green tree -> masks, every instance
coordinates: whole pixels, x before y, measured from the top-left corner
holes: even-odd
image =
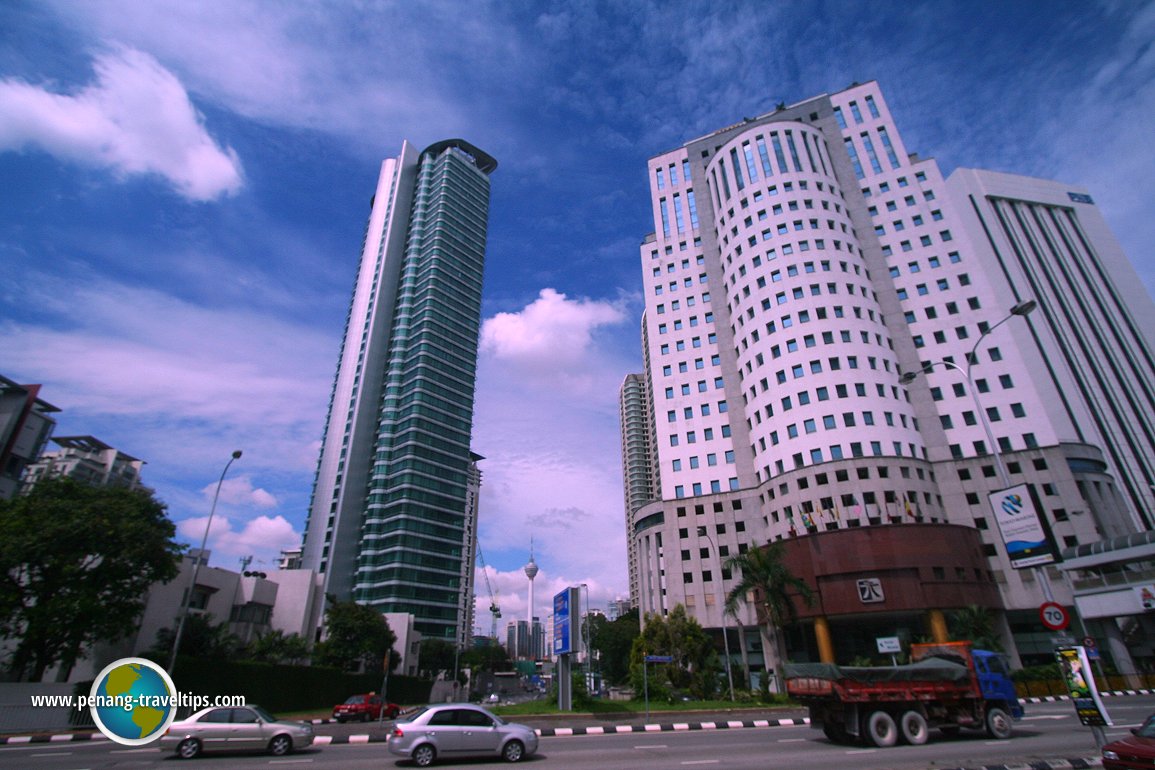
[[[642,695],[644,687],[648,687],[651,698],[675,697],[681,692],[686,692],[699,699],[711,698],[717,690],[721,665],[710,639],[696,619],[688,615],[684,607],[678,603],[664,618],[655,614],[647,614],[645,626],[633,642],[631,652],[631,683],[638,698]],[[668,664],[643,664],[646,655],[672,656],[673,660]],[[648,686],[643,680],[644,675],[648,681]]]
[[[971,641],[975,648],[997,651],[1002,651],[1002,643],[996,627],[995,615],[990,609],[976,605],[970,605],[952,613],[949,619],[949,626],[951,635],[954,639]]]
[[[508,671],[513,667],[505,647],[492,640],[488,640],[488,643],[462,652],[460,662],[462,668],[468,667],[475,672],[493,672]]]
[[[606,682],[612,685],[620,685],[628,683],[630,678],[630,654],[634,639],[640,635],[639,612],[636,608],[611,622],[602,615],[593,615],[591,621],[591,647],[595,651],[598,668]]]
[[[150,585],[171,580],[177,575],[181,547],[173,539],[175,527],[166,516],[166,507],[147,490],[87,486],[69,479],[45,479],[36,484],[29,494],[0,502],[0,634],[17,641],[6,663],[12,677],[39,681],[49,667],[58,664],[69,670],[92,642],[117,640],[134,631]]]
[[[396,641],[396,636],[389,626],[383,614],[369,606],[350,601],[341,603],[329,595],[325,612],[326,635],[324,640],[316,645],[313,661],[319,665],[335,667],[347,671],[363,671],[367,673],[383,673],[385,657],[391,650]]]
[[[181,639],[180,654],[187,657],[214,659],[224,659],[245,657],[250,653],[235,634],[230,633],[226,623],[214,623],[211,615],[191,612],[186,619]],[[175,638],[175,629],[180,618],[175,618],[173,628],[162,628],[157,633],[155,643],[144,656],[166,666],[173,650]]]
[[[810,607],[814,601],[813,591],[805,582],[791,573],[784,563],[782,542],[774,542],[765,547],[751,549],[728,558],[724,567],[739,573],[740,577],[726,597],[725,611],[735,613],[740,603],[749,602],[748,595],[753,593],[758,620],[765,625],[767,638],[771,640],[775,654],[775,670],[779,683],[783,681],[783,665],[786,660],[785,642],[781,629],[796,619],[797,615],[793,596],[798,596]]]
[[[250,653],[253,660],[261,662],[292,664],[300,664],[309,660],[310,652],[307,640],[297,633],[287,634],[280,630],[272,630],[258,636],[251,646]]]
[[[419,668],[429,679],[435,679],[440,671],[446,671],[446,678],[452,678],[455,667],[459,662],[455,645],[445,640],[437,639],[430,639],[421,641]]]

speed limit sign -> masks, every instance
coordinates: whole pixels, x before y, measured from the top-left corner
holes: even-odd
[[[1044,626],[1048,629],[1054,631],[1058,631],[1066,629],[1070,622],[1070,616],[1063,606],[1055,602],[1045,602],[1040,607],[1040,617]]]

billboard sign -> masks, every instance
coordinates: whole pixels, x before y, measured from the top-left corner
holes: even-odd
[[[989,500],[1012,568],[1019,569],[1055,562],[1054,554],[1039,517],[1028,484],[1020,485],[991,494]]]
[[[1110,726],[1114,724],[1106,711],[1095,682],[1085,647],[1081,646],[1064,646],[1056,648],[1055,653],[1061,668],[1064,679],[1082,725],[1093,727]]]
[[[555,595],[553,599],[553,655],[566,655],[578,653],[580,647],[579,635],[580,631],[580,589],[576,587],[569,587]]]

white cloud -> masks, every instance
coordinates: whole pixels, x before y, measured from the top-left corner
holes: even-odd
[[[206,131],[202,115],[197,112],[182,84],[150,55],[131,49],[119,48],[94,58],[96,82],[73,95],[59,94],[16,79],[0,80],[0,149],[19,150],[34,147],[82,165],[108,169],[120,176],[156,174],[165,178],[182,195],[193,200],[209,200],[238,191],[242,184],[241,165],[233,149],[220,147]]]
[[[301,536],[284,517],[260,515],[239,523],[240,529],[233,529],[236,518],[223,515],[219,510],[212,520],[207,547],[212,553],[211,563],[215,566],[236,570],[229,557],[241,558],[252,557],[251,567],[269,569],[275,566],[281,549],[299,546]],[[207,516],[186,518],[177,522],[178,535],[198,547],[204,535]]]
[[[226,478],[220,485],[219,502],[235,505],[247,505],[260,508],[272,508],[278,505],[276,497],[263,488],[254,488],[251,477],[246,475],[235,478]],[[202,493],[209,501],[216,492],[217,483],[213,482],[202,489]]]
[[[517,375],[529,377],[543,384],[552,384],[572,390],[575,384],[590,382],[590,369],[596,366],[594,359],[598,353],[594,345],[596,333],[603,328],[617,326],[625,320],[625,312],[621,306],[607,302],[582,299],[573,300],[551,288],[544,288],[538,298],[520,311],[499,313],[485,321],[481,329],[480,352],[491,356],[504,367],[511,367]]]

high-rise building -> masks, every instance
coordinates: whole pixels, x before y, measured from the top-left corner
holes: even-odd
[[[410,612],[421,636],[464,644],[472,630],[467,615],[472,601],[473,559],[480,471],[470,448],[490,180],[497,161],[463,140],[446,140],[418,152],[406,142],[399,156],[384,161],[371,207],[331,400],[303,544],[303,565],[324,574],[326,594],[365,603],[386,612]]]
[[[945,636],[951,614],[976,603],[994,613],[1003,642],[1020,661],[1049,661],[1054,635],[1040,624],[1038,606],[1049,598],[1071,607],[1071,591],[1045,554],[1150,527],[1155,481],[1155,356],[1155,308],[1086,190],[1071,185],[965,169],[944,180],[936,162],[908,152],[877,83],[870,82],[749,118],[652,158],[648,165],[654,231],[640,246],[646,303],[642,332],[654,478],[653,501],[634,509],[629,484],[644,474],[626,466],[631,591],[644,616],[681,604],[720,639],[723,623],[730,623],[731,653],[763,649],[768,670],[777,658],[748,604],[733,620],[721,608],[735,580],[727,558],[781,540],[787,565],[818,591],[816,606],[797,604],[801,623],[786,635],[786,652],[794,660],[840,660],[873,653],[878,637]],[[1046,540],[1035,559],[1012,563],[991,498],[1010,489],[1038,511]],[[1118,623],[1098,619],[1087,624],[1122,670],[1131,663]],[[624,448],[646,420],[622,420]]]
[[[50,415],[60,410],[39,397],[40,385],[23,385],[0,375],[0,499],[11,498],[20,491],[22,478],[25,468],[39,456],[55,427],[55,421]]]
[[[630,374],[625,377],[619,391],[619,403],[621,438],[621,456],[624,485],[627,527],[634,511],[655,499],[653,471],[655,464],[651,444],[653,414],[649,401],[649,391],[645,374]],[[636,544],[634,538],[627,538],[628,573],[630,578],[630,602],[637,604],[639,588],[636,581],[638,575]]]
[[[69,478],[95,486],[113,486],[135,489],[141,485],[141,471],[145,462],[120,451],[92,436],[52,437],[59,449],[42,452],[35,462],[26,467],[23,483],[25,489],[30,488],[43,478]]]

